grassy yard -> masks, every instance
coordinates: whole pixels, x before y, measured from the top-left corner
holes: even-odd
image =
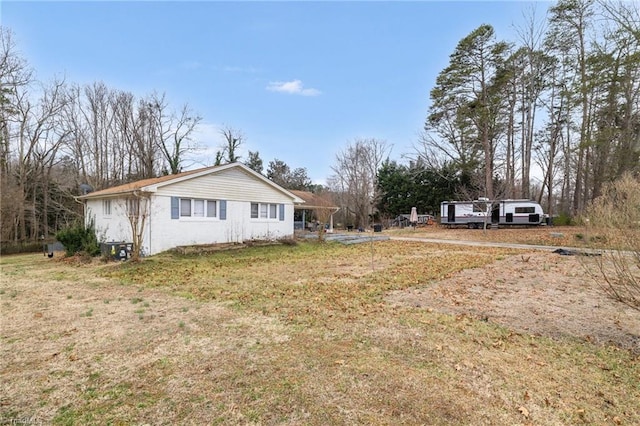
[[[448,315],[432,308],[391,305],[385,298],[391,291],[431,285],[463,269],[478,268],[517,253],[513,250],[448,246],[409,242],[388,241],[347,246],[315,242],[241,249],[199,256],[159,255],[137,263],[77,265],[33,255],[4,257],[1,261],[2,345],[0,423],[31,420],[57,424],[390,424],[490,424],[640,424],[640,359],[637,354],[611,346],[596,345],[584,339],[526,334],[471,315]]]

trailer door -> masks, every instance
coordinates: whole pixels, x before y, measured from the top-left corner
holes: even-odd
[[[493,203],[492,205],[491,218],[491,223],[494,224],[498,224],[500,219],[500,204],[498,203]]]
[[[455,223],[455,204],[449,204],[447,207],[447,219],[448,223]]]

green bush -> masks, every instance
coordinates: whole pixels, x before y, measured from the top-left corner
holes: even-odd
[[[78,223],[70,227],[62,230],[56,233],[56,239],[64,245],[68,257],[82,252],[92,256],[100,255],[100,248],[97,239],[93,223],[91,223],[85,227],[82,223]]]
[[[573,219],[569,214],[565,212],[562,212],[552,218],[552,224],[555,226],[571,226],[575,224]]]

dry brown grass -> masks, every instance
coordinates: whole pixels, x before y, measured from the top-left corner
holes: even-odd
[[[471,424],[640,424],[640,360],[631,351],[595,343],[575,336],[549,336],[525,333],[469,314],[441,312],[437,309],[387,303],[389,292],[432,286],[466,268],[479,268],[517,252],[508,250],[387,241],[349,246],[305,242],[295,246],[258,247],[200,256],[163,255],[150,258],[138,264],[72,265],[32,255],[2,258],[2,395],[0,405],[3,422],[26,418],[54,424]]]
[[[384,232],[389,235],[407,236],[421,238],[433,238],[451,240],[481,241],[555,246],[562,247],[588,247],[590,241],[597,237],[584,227],[580,226],[570,226],[510,227],[493,228],[485,230],[467,229],[463,227],[449,228],[437,224],[421,227],[416,229],[408,228],[401,229],[395,228]]]

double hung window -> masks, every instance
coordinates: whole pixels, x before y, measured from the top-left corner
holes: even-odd
[[[217,201],[215,200],[180,198],[180,217],[207,218],[214,218],[218,217],[217,206]]]
[[[271,219],[275,220],[279,219],[278,210],[278,204],[266,203],[251,203],[251,219]]]
[[[107,199],[106,199],[102,201],[102,204],[103,216],[108,217],[112,216],[111,215],[111,200]]]

